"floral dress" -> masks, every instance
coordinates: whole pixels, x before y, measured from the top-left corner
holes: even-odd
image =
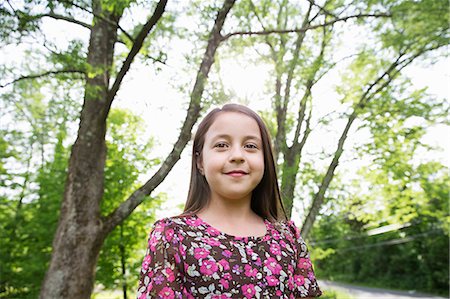
[[[320,296],[321,292],[316,281],[306,245],[300,235],[293,221],[272,223],[265,219],[267,233],[261,237],[235,237],[219,231],[195,215],[189,215],[162,219],[156,222],[150,234],[147,252],[143,262],[137,295],[138,299],[149,298],[267,298],[292,298]]]

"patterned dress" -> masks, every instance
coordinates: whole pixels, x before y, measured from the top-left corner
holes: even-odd
[[[265,220],[267,232],[263,237],[235,237],[219,231],[195,215],[163,218],[156,222],[150,234],[147,252],[143,262],[137,295],[138,299],[151,298],[292,298],[321,296],[321,292],[316,281],[306,245],[300,235],[293,221],[274,223]]]

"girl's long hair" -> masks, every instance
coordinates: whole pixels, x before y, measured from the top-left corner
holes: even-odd
[[[210,189],[205,177],[199,172],[198,165],[202,158],[202,152],[205,140],[205,135],[219,114],[226,112],[233,112],[242,113],[254,119],[257,123],[259,127],[261,135],[263,147],[264,165],[264,173],[262,179],[252,192],[251,205],[252,210],[260,216],[273,222],[285,220],[286,216],[280,194],[270,136],[266,126],[260,116],[248,107],[237,104],[226,104],[221,108],[217,108],[208,113],[199,125],[194,138],[192,155],[191,174],[190,185],[187,199],[184,210],[183,215],[195,214],[206,206],[210,197]]]

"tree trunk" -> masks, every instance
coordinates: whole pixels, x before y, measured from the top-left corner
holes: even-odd
[[[340,158],[343,152],[343,147],[346,139],[347,139],[350,128],[357,116],[357,112],[353,112],[349,118],[347,122],[346,126],[339,140],[337,149],[335,153],[332,161],[328,169],[326,174],[323,179],[319,190],[314,197],[313,202],[308,214],[303,223],[301,231],[303,238],[307,238],[313,225],[316,218],[324,201],[324,197],[325,193],[329,186],[334,176],[335,169],[337,168]]]
[[[122,282],[123,298],[126,299],[127,299],[127,291],[126,272],[126,250],[125,245],[123,239],[123,225],[120,225],[120,242],[119,247],[121,260],[122,278]]]
[[[106,156],[105,134],[106,130],[106,120],[108,107],[105,105],[109,82],[109,71],[112,64],[114,47],[117,37],[116,28],[104,19],[96,19],[92,28],[89,44],[87,61],[92,69],[100,75],[87,78],[85,89],[84,102],[81,113],[78,136],[72,148],[69,164],[68,173],[58,226],[53,242],[53,251],[51,260],[41,289],[40,298],[44,299],[53,298],[89,298],[94,284],[95,268],[100,249],[105,237],[100,216],[100,203],[103,195],[104,173],[104,167]],[[98,15],[106,13],[102,9],[100,3],[94,1],[93,9]]]
[[[152,17],[135,40],[134,45],[111,89],[108,91],[109,76],[107,71],[111,64],[114,43],[110,44],[117,38],[115,29],[107,26],[112,22],[97,21],[92,29],[88,58],[90,65],[95,69],[102,66],[103,74],[87,81],[78,137],[72,149],[69,165],[69,172],[61,211],[60,220],[53,244],[53,253],[50,265],[42,286],[40,298],[89,298],[92,291],[95,275],[95,267],[102,244],[107,235],[129,215],[143,200],[144,196],[150,194],[164,179],[180,157],[182,151],[190,138],[192,128],[200,114],[202,96],[209,71],[214,61],[215,53],[222,39],[221,31],[226,17],[236,0],[225,0],[222,8],[219,12],[209,38],[208,45],[195,82],[187,115],[178,139],[172,151],[156,173],[146,184],[137,190],[108,217],[100,218],[100,204],[103,193],[103,172],[106,154],[105,142],[106,120],[112,102],[122,80],[145,37],[144,31],[148,32],[161,16],[167,0],[161,0]],[[115,39],[109,39],[112,34]],[[104,59],[111,56],[111,60]]]

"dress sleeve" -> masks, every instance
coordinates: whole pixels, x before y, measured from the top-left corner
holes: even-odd
[[[179,245],[180,241],[174,229],[174,223],[169,219],[164,219],[156,222],[151,230],[148,242],[148,247],[142,265],[138,290],[137,295],[137,299],[157,298],[161,299],[172,298],[183,298],[184,290],[182,282],[183,278],[181,270],[182,265],[179,250]]]
[[[294,240],[297,251],[296,257],[297,255],[296,267],[294,273],[293,281],[295,297],[297,298],[310,297],[319,297],[322,293],[319,287],[314,273],[312,264],[310,259],[308,250],[306,244],[303,239],[300,235],[299,229],[295,226],[294,222],[290,221],[289,223],[289,227],[293,235]]]

